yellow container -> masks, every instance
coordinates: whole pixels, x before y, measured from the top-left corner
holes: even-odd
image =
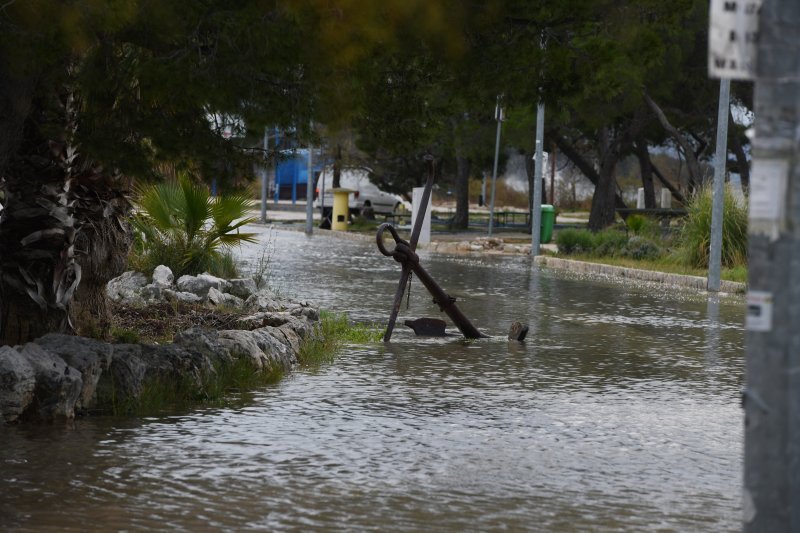
[[[346,231],[348,226],[349,204],[349,195],[354,192],[353,190],[341,188],[332,189],[334,198],[331,225],[331,230],[336,231]]]

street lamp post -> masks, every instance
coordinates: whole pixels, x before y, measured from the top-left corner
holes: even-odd
[[[495,119],[497,120],[496,141],[491,188],[491,192],[488,227],[488,235],[492,237],[493,227],[494,212],[495,200],[496,182],[498,167],[501,127],[504,119],[504,110],[501,103],[502,97],[498,95],[495,111]]]

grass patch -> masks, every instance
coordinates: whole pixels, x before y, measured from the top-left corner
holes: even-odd
[[[630,268],[645,270],[657,271],[675,274],[705,277],[708,275],[708,270],[689,266],[681,263],[676,263],[673,259],[668,257],[652,260],[639,260],[622,257],[599,257],[587,254],[576,254],[570,256],[569,259]],[[721,279],[731,281],[745,283],[747,282],[747,268],[743,266],[731,268],[722,268],[721,273]]]
[[[333,361],[341,348],[347,344],[366,344],[380,342],[384,333],[384,328],[375,324],[363,324],[350,322],[346,314],[322,311],[320,316],[319,333],[312,338],[306,339],[302,345],[298,358],[301,364],[312,367]]]

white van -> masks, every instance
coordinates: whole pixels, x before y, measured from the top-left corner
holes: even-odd
[[[410,210],[410,204],[400,196],[382,191],[368,179],[369,170],[364,168],[348,168],[341,171],[340,178],[340,188],[353,190],[348,200],[350,214],[357,215],[363,213],[368,207],[373,213],[384,214],[389,214]],[[326,211],[332,209],[333,203],[332,183],[333,179],[333,166],[325,166],[318,179],[315,193],[314,208],[322,208]]]

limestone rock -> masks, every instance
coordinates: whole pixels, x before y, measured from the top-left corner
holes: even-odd
[[[133,271],[127,271],[118,277],[109,281],[106,286],[106,294],[111,300],[124,303],[142,303],[143,299],[137,295],[139,290],[147,284],[147,279],[145,275],[141,273]]]
[[[172,286],[174,281],[174,275],[171,269],[164,265],[160,265],[155,268],[153,272],[152,279],[153,284],[162,288],[168,288]]]
[[[199,327],[195,326],[176,335],[173,340],[173,344],[180,346],[190,352],[203,355],[214,363],[221,363],[226,364],[233,361],[231,355],[224,346],[220,345],[218,332],[211,330],[205,330]]]
[[[13,422],[17,420],[31,403],[33,399],[35,384],[35,373],[33,368],[30,364],[19,352],[8,346],[1,346],[0,351],[0,418],[6,422]]]
[[[251,278],[240,278],[238,279],[232,279],[228,280],[229,285],[227,292],[243,300],[247,300],[252,295],[258,292],[255,281]]]
[[[82,377],[78,370],[70,366],[60,357],[47,351],[36,343],[26,343],[20,352],[34,370],[36,382],[33,400],[30,407],[26,413],[26,417],[44,420],[51,420],[57,418],[73,418],[75,413],[75,406],[83,387]]]
[[[34,342],[49,352],[62,358],[67,364],[80,372],[82,380],[82,388],[75,408],[80,411],[93,407],[96,399],[96,389],[102,373],[110,368],[112,357],[112,345],[97,340],[70,335],[51,333],[39,338]]]
[[[259,370],[266,370],[272,368],[273,364],[268,355],[259,346],[252,332],[243,330],[223,330],[219,332],[219,341],[222,346],[226,347],[234,358],[244,358],[248,360]]]
[[[197,276],[185,275],[179,278],[176,285],[179,291],[193,293],[203,298],[206,298],[210,289],[213,288],[223,292],[231,285],[225,280],[205,273]]]
[[[285,306],[275,298],[274,294],[269,291],[259,291],[259,292],[250,296],[245,302],[245,308],[258,311],[275,312],[285,311]]]
[[[219,306],[223,306],[239,309],[244,308],[244,301],[233,294],[223,293],[212,286],[208,292],[208,301],[214,305]]]
[[[108,372],[102,374],[97,386],[97,398],[104,403],[109,403],[113,401],[120,403],[129,398],[139,398],[143,388],[146,371],[146,366],[141,357],[141,345],[135,344],[113,344],[112,359]]]
[[[164,299],[169,302],[177,302],[195,304],[203,302],[203,298],[191,292],[185,292],[175,291],[171,289],[163,289],[161,293]]]

